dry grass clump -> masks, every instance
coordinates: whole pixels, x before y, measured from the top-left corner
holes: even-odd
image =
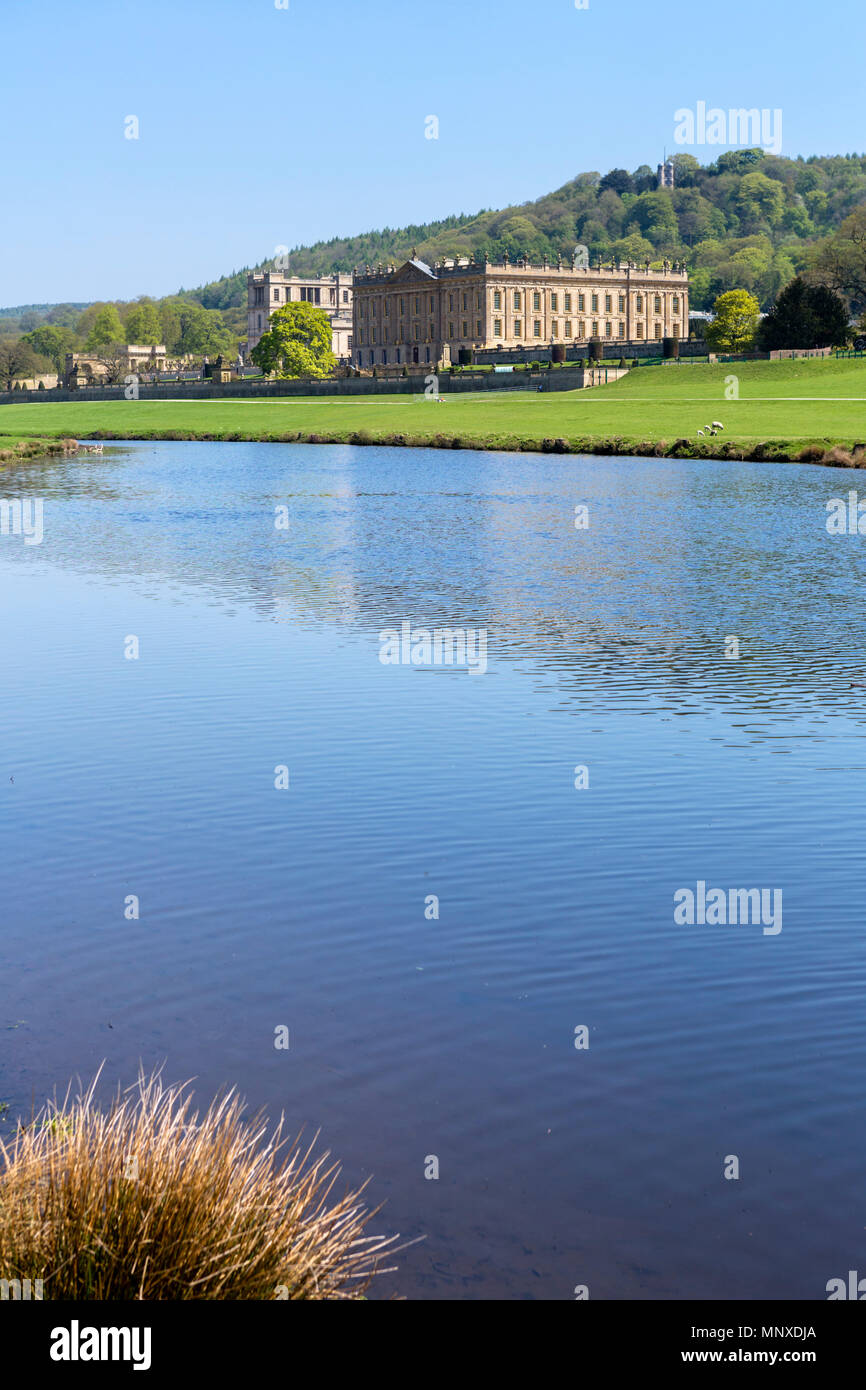
[[[824,465],[840,467],[851,468],[855,466],[855,459],[852,453],[838,446],[834,446],[825,453],[821,461]]]
[[[312,1158],[312,1147],[282,1138],[282,1119],[273,1131],[261,1116],[245,1122],[243,1100],[232,1090],[199,1117],[185,1085],[164,1085],[157,1072],[117,1095],[105,1110],[95,1100],[97,1077],[87,1090],[47,1105],[7,1144],[0,1142],[0,1279],[43,1279],[45,1298],[57,1300],[312,1299],[360,1299],[397,1239],[364,1234],[373,1215],[360,1200],[363,1189],[331,1198],[340,1169],[326,1154]]]

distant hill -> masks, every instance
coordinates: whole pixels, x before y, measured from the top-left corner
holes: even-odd
[[[456,215],[431,223],[370,232],[294,248],[289,258],[291,272],[302,275],[352,270],[361,265],[405,260],[414,248],[428,262],[445,255],[487,255],[493,260],[527,254],[532,260],[571,254],[575,244],[587,245],[591,256],[643,259],[685,258],[692,276],[692,307],[707,310],[719,292],[743,287],[757,294],[764,309],[771,305],[779,289],[805,265],[810,246],[835,231],[847,215],[866,201],[866,154],[789,159],[752,149],[727,152],[706,167],[684,153],[674,157],[677,184],[672,191],[658,189],[656,173],[646,164],[633,171],[585,172],[540,199],[503,209]],[[247,269],[187,292],[206,307],[227,310],[244,306]]]
[[[18,335],[29,331],[47,321],[72,324],[88,306],[88,302],[61,305],[53,304],[30,304],[0,308],[0,336]]]
[[[57,306],[53,304],[29,304],[11,307],[0,308],[0,317],[20,317],[28,313],[34,313],[44,316]],[[74,304],[67,306],[81,311],[88,305],[89,301]]]
[[[289,256],[290,273],[306,275],[348,272],[368,264],[401,262],[414,251],[428,263],[445,255],[486,255],[493,261],[526,254],[532,261],[571,255],[575,245],[586,245],[591,257],[643,260],[685,259],[690,271],[692,309],[708,310],[719,293],[736,287],[750,290],[768,310],[781,288],[806,266],[814,247],[833,234],[852,210],[866,204],[866,155],[856,154],[789,159],[756,149],[729,151],[705,167],[686,153],[675,155],[676,185],[673,190],[659,190],[655,171],[645,164],[633,171],[585,172],[537,200],[501,209],[449,216],[432,222],[378,230],[293,248]],[[267,258],[207,284],[155,301],[168,351],[181,351],[193,343],[217,350],[234,345],[246,335],[246,277],[249,269],[269,265]],[[0,311],[0,335],[28,331],[40,321],[61,324],[81,336],[91,327],[95,305],[24,306]],[[186,324],[191,305],[210,311],[206,323]],[[126,320],[133,306],[118,302],[121,318]]]

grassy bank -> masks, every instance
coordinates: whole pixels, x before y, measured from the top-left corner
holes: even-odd
[[[80,402],[11,405],[0,408],[0,448],[7,430],[19,436],[75,436],[79,438],[261,440],[474,448],[485,449],[827,461],[847,464],[859,462],[866,439],[866,363],[861,359],[662,366],[635,369],[616,383],[579,392],[500,391],[446,396],[443,403],[422,396],[330,397],[325,398]],[[712,438],[696,434],[714,420],[722,421],[725,430]]]
[[[25,434],[11,436],[0,432],[0,466],[16,462],[24,459],[51,454],[75,452],[76,442],[74,438],[33,436]]]

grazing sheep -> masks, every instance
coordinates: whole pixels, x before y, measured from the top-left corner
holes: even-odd
[[[724,427],[722,423],[717,421],[713,421],[713,427],[718,430],[722,430]]]
[[[698,429],[697,434],[700,438],[704,436],[704,430],[700,429]]]

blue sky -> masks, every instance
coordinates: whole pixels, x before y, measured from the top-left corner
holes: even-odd
[[[525,201],[556,188],[581,171],[656,164],[674,144],[675,110],[707,106],[782,109],[784,155],[866,151],[859,63],[866,33],[863,8],[833,0],[743,0],[685,5],[668,0],[593,0],[582,10],[571,0],[440,0],[433,6],[405,0],[289,0],[285,10],[270,0],[39,0],[3,0],[0,105],[4,135],[0,183],[0,305],[164,294],[199,284],[297,243]],[[123,138],[128,115],[139,118],[139,139]],[[439,119],[439,139],[425,139],[425,118]],[[722,149],[691,149],[705,163]]]

